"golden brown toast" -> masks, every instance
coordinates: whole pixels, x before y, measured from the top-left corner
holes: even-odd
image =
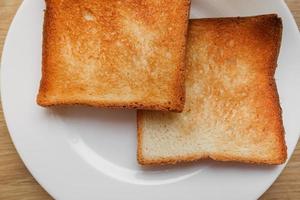
[[[176,1],[170,0],[104,0],[100,1],[94,0],[79,1],[73,0],[46,0],[46,6],[44,28],[42,77],[37,103],[42,106],[80,104],[103,107],[137,108],[159,110],[182,111],[184,103],[184,79],[186,36],[190,0],[180,0]]]
[[[173,113],[149,111],[138,111],[138,160],[141,165],[170,164],[185,161],[191,161],[206,158],[222,161],[237,161],[251,163],[274,164],[280,164],[285,162],[287,156],[281,112],[274,76],[281,41],[282,25],[281,19],[274,15],[265,15],[261,16],[236,18],[197,19],[191,20],[189,26],[189,35],[187,51],[186,98],[185,110],[181,113]]]

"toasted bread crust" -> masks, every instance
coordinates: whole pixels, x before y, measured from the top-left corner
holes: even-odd
[[[261,128],[264,132],[265,128],[270,128],[273,139],[276,143],[269,152],[262,152],[270,155],[265,158],[250,157],[237,154],[222,152],[198,152],[190,153],[174,156],[160,156],[150,157],[144,154],[144,133],[147,128],[145,125],[146,117],[156,112],[144,111],[138,111],[137,116],[138,150],[138,162],[142,165],[156,165],[175,164],[179,162],[187,162],[209,158],[219,161],[233,161],[257,164],[281,164],[285,162],[287,158],[287,150],[284,138],[284,130],[278,94],[274,77],[275,70],[277,65],[277,60],[280,48],[282,29],[282,23],[279,17],[272,15],[266,15],[250,17],[199,19],[190,20],[188,47],[188,52],[194,52],[189,49],[193,46],[192,42],[197,42],[197,38],[203,37],[207,40],[209,39],[211,32],[222,30],[222,34],[237,34],[234,29],[230,29],[230,26],[235,27],[235,23],[239,25],[238,27],[245,26],[253,34],[257,37],[262,44],[257,48],[263,47],[265,38],[273,39],[271,43],[269,39],[271,47],[266,48],[266,51],[261,50],[257,51],[263,55],[258,55],[259,65],[264,67],[256,77],[257,82],[264,81],[255,85],[263,84],[265,88],[258,87],[256,92],[260,102],[254,102],[252,106],[266,107],[268,110],[266,114],[261,111],[261,114],[267,118],[264,119],[273,125]],[[194,64],[193,68],[197,67],[192,58],[194,57],[188,53],[187,57],[190,62]],[[250,51],[254,50],[255,42],[250,46],[246,46]],[[242,41],[248,36],[238,35],[240,41]],[[227,37],[226,36],[213,36],[216,43],[218,43],[218,37]],[[188,74],[186,78],[189,83],[192,69]],[[154,114],[162,121],[164,118],[159,114]],[[190,100],[188,96],[186,108],[190,105]],[[262,134],[258,137],[267,137]],[[186,109],[183,113],[177,115],[184,115]],[[219,45],[224,45],[221,41]],[[224,62],[221,59],[220,63]],[[242,45],[244,43],[238,43]],[[190,134],[188,132],[184,134]]]
[[[184,106],[184,80],[186,40],[190,0],[181,0],[175,3],[169,0],[153,2],[149,0],[142,1],[114,1],[76,2],[72,0],[62,1],[58,0],[46,0],[46,6],[43,37],[42,76],[37,102],[40,106],[70,105],[79,104],[99,107],[116,108],[132,108],[181,112]],[[176,24],[171,23],[176,20]]]
[[[151,164],[152,159],[147,162],[144,157],[143,154],[143,111],[141,110],[137,110],[137,116],[136,120],[137,124],[137,157],[138,163],[142,165],[146,165]]]

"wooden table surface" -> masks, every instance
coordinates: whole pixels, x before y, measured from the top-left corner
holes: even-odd
[[[0,106],[0,200],[43,200],[52,199],[47,193],[35,180],[28,171],[21,160],[12,143],[3,117],[2,106]],[[265,200],[283,200],[287,199],[292,200],[300,199],[300,143],[298,143],[297,147],[291,159],[281,175],[271,187],[260,199]],[[4,40],[10,23],[17,9],[21,2],[21,0],[0,0],[0,56],[1,54]],[[299,26],[300,26],[300,0],[285,0],[293,13]]]

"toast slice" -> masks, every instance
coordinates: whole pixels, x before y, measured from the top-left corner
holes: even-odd
[[[161,1],[155,0],[147,0],[137,1],[127,0],[123,1],[117,0],[88,0],[84,1],[66,0],[46,0],[46,6],[44,27],[42,75],[37,103],[42,106],[80,104],[101,107],[139,108],[146,109],[176,111],[182,111],[184,103],[184,78],[186,38],[190,0],[165,0]]]
[[[184,111],[180,113],[173,113],[149,111],[138,111],[137,119],[138,123],[138,162],[143,165],[166,164],[209,158],[220,161],[237,161],[249,163],[274,164],[280,164],[285,162],[287,155],[284,137],[284,131],[278,95],[274,79],[274,75],[281,41],[282,25],[281,19],[274,15],[265,15],[261,16],[248,17],[205,19],[190,20],[187,53],[186,100]]]

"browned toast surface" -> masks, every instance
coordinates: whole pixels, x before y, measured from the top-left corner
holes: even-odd
[[[184,102],[184,77],[186,37],[189,7],[189,0],[180,0],[176,1],[170,0],[127,0],[123,1],[111,0],[104,0],[100,1],[94,0],[79,1],[73,0],[46,0],[47,7],[45,12],[44,33],[42,78],[37,101],[40,106],[47,106],[65,104],[83,104],[101,107],[113,107],[138,108],[159,110],[182,111]]]
[[[260,16],[240,18],[224,18],[191,20],[189,26],[189,35],[187,53],[186,98],[186,104],[182,113],[172,113],[149,111],[138,111],[138,160],[141,165],[158,164],[167,164],[185,161],[190,161],[209,157],[215,160],[226,161],[238,161],[250,163],[279,164],[285,162],[287,156],[281,112],[274,76],[281,41],[282,21],[275,15]]]

